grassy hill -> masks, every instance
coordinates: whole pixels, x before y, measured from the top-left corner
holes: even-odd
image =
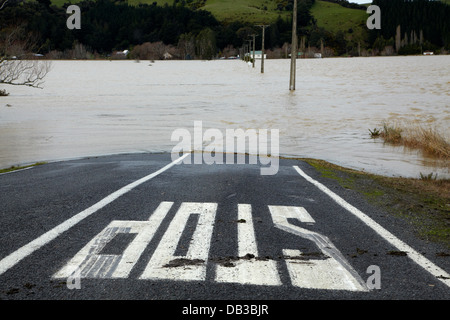
[[[283,18],[291,16],[292,12],[280,11],[276,10],[276,1],[272,0],[206,0],[205,5],[200,8],[209,11],[220,21],[240,21],[254,23],[269,23],[273,22],[280,16]],[[318,20],[318,25],[332,31],[347,30],[353,26],[364,23],[368,16],[363,10],[350,9],[342,7],[337,4],[317,0],[312,9],[312,14]],[[128,0],[129,4],[146,3],[151,3],[156,2],[160,5],[168,4],[172,5],[174,0]]]
[[[209,11],[220,21],[231,21],[235,20],[253,23],[270,23],[275,21],[280,15],[284,17],[291,14],[287,12],[281,12],[276,10],[276,2],[271,0],[208,0],[202,9]]]
[[[345,32],[347,39],[361,40],[365,38],[367,33],[366,21],[369,16],[365,11],[357,9],[352,9],[343,7],[337,4],[324,1],[316,1],[311,10],[312,14],[316,20],[318,26],[334,33],[340,31]]]
[[[204,0],[204,4],[199,8],[209,11],[221,22],[239,21],[253,23],[272,23],[280,16],[283,18],[291,17],[291,12],[277,10],[277,0]],[[310,11],[316,20],[318,26],[334,33],[341,31],[345,34],[347,39],[357,41],[365,39],[367,35],[366,21],[369,15],[364,10],[352,9],[343,7],[337,4],[324,1],[317,0]],[[142,3],[150,4],[155,2],[159,5],[172,5],[175,0],[128,0],[128,4],[135,5]],[[54,4],[61,5],[65,2],[77,3],[82,0],[52,0]],[[449,4],[450,0],[440,0]],[[191,0],[200,3],[203,1],[197,0]]]
[[[280,15],[282,18],[291,17],[291,12],[277,10],[277,2],[274,0],[206,0],[205,5],[200,8],[210,12],[221,22],[240,21],[252,23],[273,23]],[[367,18],[365,11],[345,8],[337,4],[316,0],[316,4],[313,7],[312,12],[314,16],[318,21],[318,25],[332,31],[347,30],[353,26],[359,24]],[[175,0],[128,0],[128,4],[135,5],[142,3],[150,4],[155,2],[159,5],[172,5]],[[70,2],[74,4],[82,0],[51,0],[55,4],[61,6],[66,2]]]
[[[272,0],[206,0],[205,5],[200,8],[210,12],[221,22],[242,21],[252,23],[270,23],[275,21],[280,15],[283,17],[290,15],[288,12],[281,12],[276,10],[276,1]],[[175,0],[128,0],[128,3],[132,4],[143,3],[150,3],[157,2],[158,5],[162,5],[167,4],[172,5]]]
[[[343,7],[337,4],[323,1],[316,1],[311,10],[312,14],[317,21],[317,25],[324,28],[328,30],[334,30],[336,31],[341,30],[345,31],[356,26],[361,25],[365,25],[368,15],[365,11],[356,9],[351,9]]]
[[[229,21],[242,21],[252,23],[269,23],[273,22],[280,16],[283,18],[292,16],[290,12],[276,10],[276,0],[206,0],[205,5],[200,8],[209,11],[220,21],[226,22]],[[317,21],[319,26],[334,32],[341,30],[345,32],[349,29],[364,25],[368,16],[363,10],[351,9],[340,6],[338,4],[317,0],[312,9],[312,14]],[[155,2],[159,5],[172,5],[175,0],[128,0],[128,4],[135,5],[142,3],[150,4]],[[82,0],[51,0],[55,4],[61,6],[66,2],[70,2],[74,4]],[[450,0],[440,0],[443,2],[450,4]]]

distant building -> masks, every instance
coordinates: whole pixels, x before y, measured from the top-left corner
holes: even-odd
[[[262,59],[262,51],[255,51],[255,59]],[[246,56],[251,56],[249,57],[253,58],[253,51],[249,52],[251,53],[246,53]],[[267,57],[267,54],[264,54],[264,59],[268,58]]]
[[[117,51],[113,53],[114,56],[119,57],[127,57],[128,53],[129,55],[129,50],[124,50],[122,51]]]
[[[170,53],[166,52],[167,53],[164,53],[163,57],[165,60],[169,60],[173,58],[173,57]]]

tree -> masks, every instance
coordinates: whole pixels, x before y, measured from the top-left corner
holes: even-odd
[[[8,0],[3,0],[5,1],[1,1],[0,4],[0,10],[4,8],[3,7],[7,4]]]
[[[20,85],[38,88],[42,88],[43,80],[50,70],[50,63],[46,61],[37,60],[29,53],[31,48],[33,48],[34,39],[32,35],[26,35],[21,26],[10,29],[5,29],[0,32],[0,84],[15,85]],[[4,89],[1,93],[5,93]]]
[[[180,36],[178,43],[178,48],[182,59],[188,59],[186,60],[194,59],[195,55],[195,35],[191,33],[185,33]]]
[[[196,39],[196,43],[197,53],[200,58],[209,60],[213,59],[216,54],[216,42],[215,35],[213,30],[209,28],[205,28],[197,35]]]

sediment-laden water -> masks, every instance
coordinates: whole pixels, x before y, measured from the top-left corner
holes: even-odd
[[[254,68],[239,60],[199,61],[87,61],[53,61],[43,89],[4,86],[11,94],[0,98],[0,167],[46,161],[129,152],[170,152],[176,144],[171,138],[172,132],[179,128],[193,129],[195,121],[202,121],[203,129],[216,128],[224,132],[228,129],[278,129],[280,133],[280,154],[285,156],[319,158],[341,165],[386,175],[416,177],[434,172],[440,177],[450,177],[449,165],[423,155],[420,151],[385,145],[381,139],[371,139],[369,129],[381,128],[382,121],[413,123],[434,127],[448,138],[450,123],[450,56],[416,56],[410,57],[342,58],[298,60],[296,92],[289,92],[289,60],[265,60],[265,73],[261,75],[259,60]]]

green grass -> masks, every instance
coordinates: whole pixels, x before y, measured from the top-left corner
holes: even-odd
[[[275,21],[281,14],[282,17],[292,14],[284,11],[282,12],[276,10],[276,2],[272,0],[207,0],[205,6],[200,9],[211,12],[218,20],[223,22],[240,21],[254,23],[270,23]],[[158,5],[173,4],[173,0],[128,0],[128,3],[132,4],[145,3],[152,3],[156,1]],[[64,1],[62,0],[52,0],[55,1]]]
[[[67,3],[76,4],[82,1],[83,0],[51,0],[52,4],[57,5],[55,6],[61,7],[65,4]]]
[[[0,169],[0,174],[6,173],[18,170],[25,169],[40,165],[46,164],[46,162],[39,162],[34,164],[25,166],[13,166],[9,168],[4,169]]]
[[[208,0],[206,4],[202,9],[209,11],[220,21],[241,21],[253,23],[270,23],[275,21],[280,16],[284,17],[291,14],[291,13],[285,11],[281,12],[276,10],[276,5],[275,1],[269,0]]]
[[[312,14],[317,21],[318,26],[334,33],[341,31],[347,34],[347,38],[356,40],[364,38],[367,31],[366,22],[369,16],[364,10],[346,8],[334,3],[316,0],[316,1],[311,10]],[[351,28],[353,33],[347,33]]]

